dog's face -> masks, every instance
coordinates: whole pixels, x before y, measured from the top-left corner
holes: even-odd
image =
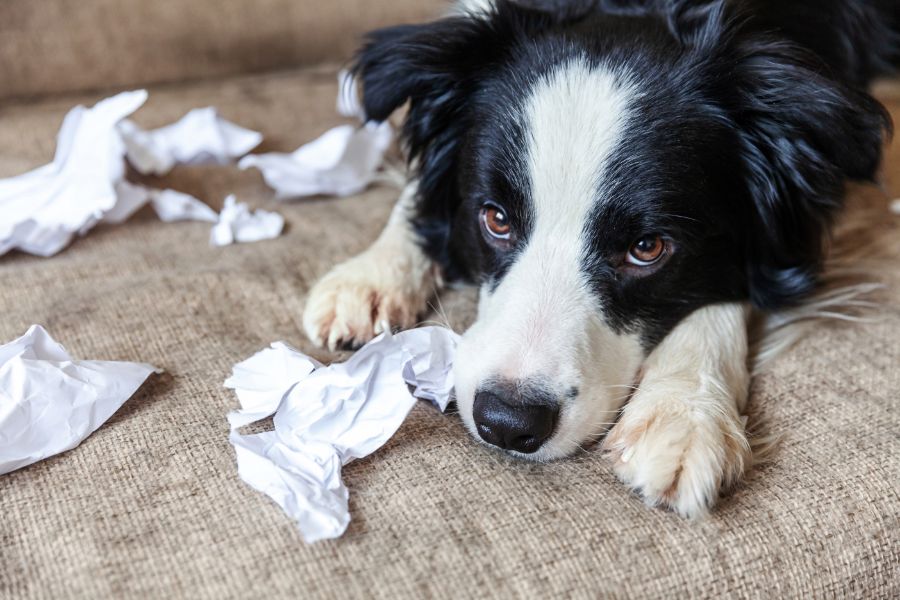
[[[457,400],[463,420],[475,435],[511,451],[542,459],[568,454],[609,426],[636,383],[638,370],[645,356],[681,318],[700,305],[744,296],[741,237],[735,229],[746,201],[726,211],[727,182],[736,174],[736,153],[716,154],[712,149],[735,147],[733,136],[702,109],[687,105],[673,108],[673,89],[662,94],[637,73],[574,49],[545,64],[540,74],[515,63],[490,78],[472,101],[479,120],[463,144],[456,232],[465,262],[473,267],[481,286],[478,320],[463,337],[456,367]]]
[[[660,14],[626,18],[605,14],[553,16],[502,3],[485,15],[384,31],[359,55],[366,107],[372,118],[383,118],[407,98],[412,99],[405,134],[420,169],[420,230],[429,249],[450,274],[465,274],[481,286],[478,318],[461,342],[455,366],[457,401],[464,422],[477,437],[513,453],[541,460],[567,455],[608,428],[638,380],[644,358],[686,315],[710,303],[750,299],[762,306],[775,306],[810,289],[829,212],[840,198],[843,178],[872,167],[881,138],[882,114],[863,96],[805,70],[798,58],[780,49],[727,46],[719,13],[694,15],[681,36]],[[828,95],[820,106],[807,100],[812,92]]]

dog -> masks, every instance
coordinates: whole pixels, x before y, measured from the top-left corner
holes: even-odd
[[[724,490],[740,479],[752,459],[743,416],[748,398],[748,318],[752,310],[773,311],[802,302],[816,287],[830,225],[842,206],[846,180],[874,181],[891,124],[885,109],[865,91],[869,81],[900,64],[900,1],[878,0],[468,0],[438,22],[388,28],[372,33],[353,64],[368,119],[382,121],[407,104],[403,137],[413,173],[382,234],[368,250],[333,269],[311,289],[302,321],[311,340],[332,349],[364,344],[384,328],[414,327],[434,292],[447,282],[466,281],[480,286],[477,320],[461,338],[454,370],[457,403],[462,420],[476,439],[521,458],[543,461],[564,457],[602,436],[618,477],[650,503],[690,518],[706,514]]]

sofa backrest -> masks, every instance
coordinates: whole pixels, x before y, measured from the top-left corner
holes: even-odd
[[[426,20],[440,15],[447,4],[446,0],[0,0],[0,98],[27,97],[100,89],[137,87],[150,84],[206,78],[347,60],[366,30],[393,24]]]

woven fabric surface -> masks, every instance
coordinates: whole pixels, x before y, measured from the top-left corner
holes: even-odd
[[[0,598],[493,597],[897,597],[900,593],[900,400],[900,252],[894,252],[883,275],[881,320],[873,324],[818,326],[753,383],[752,406],[782,443],[704,522],[691,522],[645,506],[619,483],[596,447],[568,460],[538,466],[507,459],[470,441],[457,416],[444,416],[422,403],[383,450],[344,469],[351,494],[352,522],[344,538],[308,546],[278,507],[239,481],[225,417],[237,399],[221,385],[234,364],[280,338],[324,360],[336,358],[311,347],[299,327],[306,291],[314,279],[376,238],[398,192],[382,186],[354,198],[275,203],[258,174],[228,167],[180,168],[162,182],[219,206],[226,194],[285,215],[289,228],[278,240],[216,249],[208,247],[208,225],[196,223],[163,224],[146,210],[122,226],[98,228],[57,257],[42,259],[15,254],[0,258],[0,340],[8,341],[40,322],[78,358],[147,361],[167,370],[150,381],[108,422],[77,449],[0,478]],[[334,73],[303,71],[157,89],[135,119],[147,127],[170,122],[191,108],[215,103],[227,118],[266,134],[265,150],[289,150],[339,122],[334,113]],[[0,108],[0,177],[48,162],[63,114],[75,101],[98,98],[67,97]],[[896,249],[900,219],[890,215],[885,194],[868,189],[863,201],[883,214],[872,234]],[[473,316],[473,292],[464,289],[443,296],[441,311],[458,330]],[[900,145],[894,145],[886,161],[887,188],[900,193]],[[879,93],[900,116],[900,87],[887,85]]]
[[[345,60],[350,56],[366,29],[428,19],[440,14],[448,2],[441,0],[199,0],[2,0],[0,10],[0,98],[43,95],[209,78]]]

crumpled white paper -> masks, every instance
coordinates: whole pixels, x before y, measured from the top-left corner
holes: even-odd
[[[193,196],[172,190],[159,190],[125,181],[125,153],[142,172],[164,174],[176,164],[226,163],[258,145],[261,135],[221,119],[212,108],[194,110],[175,124],[147,132],[125,119],[147,100],[147,92],[142,90],[122,93],[99,102],[92,108],[76,107],[67,114],[58,136],[57,152],[52,163],[22,175],[0,181],[0,256],[14,249],[45,257],[52,256],[66,247],[76,235],[83,235],[99,223],[121,224],[149,202],[163,221],[191,220],[220,223],[220,215]],[[237,241],[265,239],[256,234],[234,236]],[[246,226],[252,229],[257,226],[245,219]]]
[[[308,543],[340,536],[349,524],[348,490],[341,480],[341,467],[355,459],[365,457],[384,445],[401,425],[419,397],[431,401],[443,412],[449,402],[453,385],[451,366],[459,337],[450,330],[438,327],[426,327],[395,334],[386,332],[359,350],[346,362],[325,366],[280,341],[236,366],[224,386],[235,390],[242,408],[228,416],[240,476],[248,485],[272,498],[295,522]],[[274,431],[245,435],[238,434],[238,428],[274,414]]]
[[[0,474],[4,474],[76,447],[114,414],[126,400],[130,398],[156,368],[143,363],[74,360],[41,326],[34,325],[21,338],[0,347]]]
[[[261,143],[263,136],[258,132],[243,128],[220,117],[214,107],[207,107],[192,110],[176,123],[150,131],[144,130],[130,120],[119,122],[118,128],[126,147],[128,160],[136,170],[143,174],[154,175],[166,175],[177,165],[229,164],[235,159],[243,156]]]
[[[119,224],[128,219],[131,215],[149,202],[160,219],[165,222],[188,221],[199,221],[213,223],[217,223],[219,219],[218,213],[212,208],[191,195],[169,189],[155,189],[125,181],[121,181],[117,186],[119,202],[115,209],[104,217],[104,223]]]
[[[150,190],[151,202],[154,210],[160,219],[165,222],[188,221],[197,221],[215,223],[219,221],[219,216],[214,209],[191,195],[169,189],[162,190]]]
[[[158,190],[122,181],[117,188],[119,193],[120,201],[116,208],[104,217],[104,222],[115,224],[123,222],[135,212],[149,201],[160,219],[165,222],[186,221],[197,221],[211,223],[215,226],[210,231],[210,244],[214,246],[224,246],[236,243],[247,243],[277,238],[284,228],[284,218],[279,214],[263,210],[251,211],[246,203],[237,203],[234,195],[227,196],[222,210],[219,214],[209,206],[188,194],[169,189]]]
[[[59,132],[57,149],[53,162],[23,175],[0,181],[0,256],[15,248],[29,253],[46,257],[57,253],[67,246],[76,234],[82,234],[104,219],[105,214],[113,210],[118,201],[115,185],[125,177],[124,145],[115,128],[116,124],[139,108],[148,98],[145,90],[123,93],[100,102],[90,109],[79,105],[68,113]]]
[[[254,242],[275,238],[281,234],[284,224],[284,218],[279,214],[263,210],[250,211],[249,207],[244,203],[237,203],[234,195],[229,195],[225,200],[223,209],[217,218],[217,224],[213,227],[210,237],[210,243],[215,246],[224,246],[237,242],[241,243]]]
[[[339,89],[336,105],[337,112],[344,117],[355,118],[362,122],[367,120],[365,110],[360,101],[358,83],[349,70],[341,70],[338,75]]]
[[[281,153],[271,153],[245,156],[238,164],[240,169],[256,168],[260,170],[266,183],[275,190],[277,199],[286,199],[320,195],[347,196],[359,193],[367,188],[375,179],[393,139],[393,130],[390,123],[365,122],[365,112],[359,101],[355,82],[345,70],[339,75],[340,89],[337,102],[337,111],[344,116],[355,117],[361,121],[362,126],[344,125],[333,128],[315,140],[299,148],[291,154]]]

